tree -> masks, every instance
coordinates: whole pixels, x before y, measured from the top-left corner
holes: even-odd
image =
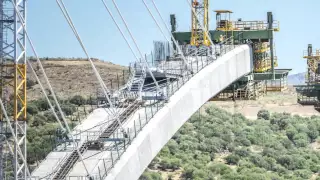
[[[299,133],[295,135],[294,134],[293,141],[297,147],[306,147],[309,143],[307,134],[303,133]]]
[[[36,103],[39,110],[41,111],[45,111],[49,109],[50,107],[46,99],[42,99],[38,100],[34,103]]]
[[[160,165],[163,170],[170,169],[174,170],[179,169],[179,168],[181,164],[181,160],[176,158],[171,158],[173,159],[167,158],[163,158],[160,163]]]
[[[235,165],[238,164],[239,160],[240,162],[240,157],[238,155],[232,154],[228,156],[225,158],[225,159],[227,163],[227,164],[231,165]]]
[[[289,124],[289,119],[287,118],[282,118],[278,121],[278,125],[280,129],[280,130],[284,130]]]
[[[86,103],[86,99],[83,97],[79,95],[75,95],[75,96],[71,98],[70,102],[73,104],[80,106],[85,104]]]
[[[290,170],[293,170],[295,168],[295,164],[293,163],[295,163],[291,156],[287,155],[284,155],[280,156],[277,160],[278,163]]]
[[[68,115],[72,115],[75,111],[76,113],[76,107],[75,109],[74,105],[70,104],[63,104],[61,107],[61,108],[65,115],[70,116]]]
[[[216,164],[209,166],[209,169],[210,171],[215,173],[216,174],[225,175],[223,174],[228,174],[232,172],[232,169],[228,166],[224,164],[223,164],[220,163]]]
[[[27,84],[26,82],[27,89],[29,89],[33,87],[35,84],[36,86],[36,82],[32,80],[28,79],[27,80]]]
[[[265,110],[260,110],[257,115],[258,119],[270,120],[270,115],[269,111]]]
[[[147,171],[148,172],[144,172],[139,179],[142,180],[162,180],[162,178],[160,174],[159,173]]]
[[[46,117],[45,117],[42,115],[36,115],[34,118],[33,122],[32,122],[31,126],[36,127],[42,126],[46,124]]]
[[[167,143],[167,145],[171,154],[174,155],[179,149],[179,147],[176,141],[172,140],[168,140],[170,141]]]
[[[296,170],[295,172],[294,170],[294,175],[301,178],[306,179],[310,179],[310,178],[312,174],[313,173],[307,170]]]
[[[242,149],[237,149],[235,150],[235,154],[239,156],[240,157],[248,157],[250,153],[251,152],[247,149],[240,148]]]
[[[37,104],[31,103],[29,104],[28,104],[27,108],[27,112],[32,115],[36,115],[38,112],[39,111],[37,106],[35,105]]]
[[[298,132],[295,128],[295,127],[292,126],[286,130],[286,134],[289,139],[292,140],[293,140],[294,135],[298,134]]]
[[[317,127],[313,126],[309,126],[308,129],[309,129],[308,134],[308,135],[312,142],[314,142],[317,138],[319,135],[319,130],[318,132]]]

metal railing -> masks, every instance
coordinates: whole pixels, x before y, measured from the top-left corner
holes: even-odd
[[[268,30],[269,28],[269,23],[266,21],[233,21],[232,24],[233,29],[236,30]],[[274,21],[273,24],[273,29],[278,30],[280,29],[279,21]]]
[[[320,55],[320,49],[317,49],[312,51],[310,56],[309,56],[308,50],[304,50],[303,53],[303,57],[310,57],[311,56],[312,57],[318,57],[319,59]]]

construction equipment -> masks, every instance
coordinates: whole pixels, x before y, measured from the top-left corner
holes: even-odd
[[[231,31],[233,29],[233,25],[230,19],[231,19],[231,13],[233,13],[232,11],[226,10],[217,10],[213,12],[216,12],[216,30],[223,31]]]
[[[320,82],[320,73],[319,69],[320,61],[320,50],[318,49],[317,48],[314,52],[311,44],[308,45],[308,50],[304,52],[304,54],[303,58],[307,59],[308,71],[307,69],[306,83],[309,84],[319,84]]]
[[[208,36],[209,28],[209,0],[192,0],[192,23],[191,40],[191,44],[192,46],[196,46],[198,47],[202,45],[205,46],[210,46],[210,41]]]
[[[305,52],[304,50],[303,58],[307,59],[307,70],[305,80],[306,85],[295,85],[295,86],[297,93],[297,100],[299,104],[304,105],[313,105],[318,112],[320,109],[320,50],[316,49],[317,50],[313,50],[311,43],[310,45],[309,43],[308,48]]]

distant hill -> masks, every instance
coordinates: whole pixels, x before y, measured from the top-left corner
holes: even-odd
[[[291,85],[301,85],[305,84],[305,72],[302,73],[294,74],[288,76],[288,84]]]
[[[89,61],[80,58],[76,59],[60,58],[42,58],[42,63],[50,82],[58,97],[63,98],[71,97],[75,95],[81,95],[87,97],[96,95],[97,91],[100,87],[99,83],[95,76]],[[118,87],[117,78],[120,82],[120,86],[125,83],[128,75],[128,71],[127,67],[122,66],[107,62],[94,59],[94,63],[102,78],[110,90],[111,89],[117,89]],[[42,94],[40,87],[37,83],[32,83],[32,87],[28,88],[28,98],[31,100],[45,97]],[[40,77],[41,82],[45,82],[43,75],[38,67],[36,62],[32,62],[33,66]],[[29,69],[28,73],[29,81],[37,82]],[[44,87],[48,90],[47,86]],[[125,74],[125,77],[122,75]]]

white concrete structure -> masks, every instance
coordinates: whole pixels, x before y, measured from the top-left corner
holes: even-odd
[[[238,47],[219,58],[215,62],[209,61],[197,61],[208,65],[196,74],[171,96],[168,103],[162,108],[151,118],[152,111],[151,107],[138,109],[134,114],[127,118],[123,125],[124,129],[134,129],[135,124],[141,119],[140,123],[147,124],[127,148],[119,160],[115,162],[115,165],[107,175],[106,180],[133,180],[138,179],[148,165],[167,142],[189,118],[195,112],[212,97],[224,89],[233,82],[252,71],[253,67],[251,54],[251,49],[246,44]],[[100,108],[96,110],[84,121],[74,129],[73,134],[78,134],[80,140],[78,147],[89,139],[97,139],[101,132],[109,126],[112,120],[108,120],[109,117],[105,109]],[[66,147],[60,146],[55,152],[51,152],[36,170],[32,174],[35,180],[42,178],[46,180],[52,178],[66,161],[74,148],[72,144]],[[87,150],[82,155],[86,166],[91,176],[95,179],[102,179],[107,172],[108,167],[112,167],[113,162],[106,161],[117,156],[117,152],[105,150],[106,151]],[[68,173],[67,180],[74,180],[87,179],[87,173],[82,163],[79,160]],[[197,62],[189,64],[195,69],[198,68]],[[110,146],[112,142],[105,142],[105,147]],[[195,61],[196,57],[189,57],[191,61]],[[147,116],[150,117],[147,123]]]
[[[42,161],[40,165],[32,172],[32,176],[41,178],[48,177],[56,172],[59,167],[60,164],[69,157],[69,156],[72,152],[74,148],[74,144],[72,143],[69,145],[61,145],[54,151],[53,151],[47,155],[46,159]],[[109,118],[109,116],[105,109],[100,108],[95,110],[94,111],[94,112],[89,115],[81,124],[74,128],[75,129],[71,132],[74,134],[79,134],[73,137],[78,140],[79,140],[78,145],[79,146],[87,140],[87,135],[86,131],[99,131],[101,127],[109,124],[110,122],[108,118]]]
[[[251,72],[253,68],[253,63],[251,55],[251,48],[247,45],[242,45],[224,55],[203,69],[193,77],[172,96],[170,98],[168,103],[157,113],[137,136],[118,161],[105,179],[108,180],[134,180],[138,179],[145,169],[162,148],[187,120],[206,102],[236,80]]]

